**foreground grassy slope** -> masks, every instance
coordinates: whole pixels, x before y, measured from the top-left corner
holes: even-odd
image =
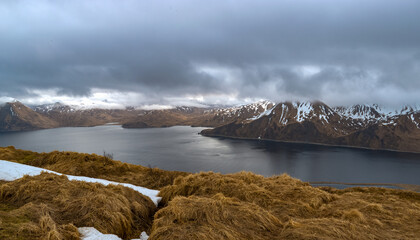
[[[315,188],[306,183],[302,182],[287,175],[276,176],[268,178],[250,173],[243,172],[235,174],[225,175],[213,173],[200,173],[177,179],[173,185],[164,188],[160,191],[164,201],[168,206],[156,213],[151,235],[152,239],[177,239],[187,235],[189,239],[323,239],[420,239],[420,194],[408,191],[374,188],[354,188],[343,190],[338,190],[331,188]]]
[[[30,151],[20,150],[11,146],[4,148],[0,148],[0,159],[13,161],[33,166],[39,167],[66,174],[78,176],[84,176],[104,179],[112,181],[128,183],[153,189],[159,189],[164,186],[172,184],[175,178],[179,176],[184,176],[188,173],[173,171],[167,171],[155,168],[151,168],[115,161],[106,157],[93,154],[89,154],[70,152],[60,152],[56,151],[48,153],[38,153]]]
[[[73,239],[78,239],[78,234],[75,227],[92,226],[105,233],[114,233],[124,238],[137,237],[139,232],[144,231],[150,234],[150,239],[362,239],[420,239],[420,194],[411,191],[375,188],[352,188],[341,190],[326,187],[316,188],[286,175],[274,176],[269,178],[246,172],[225,175],[211,172],[195,174],[165,171],[126,164],[108,159],[101,156],[66,152],[36,153],[9,148],[0,148],[0,159],[11,160],[74,175],[81,175],[131,183],[136,185],[159,188],[163,199],[158,209],[140,194],[123,187],[106,187],[96,184],[72,182],[63,177],[47,174],[34,177],[27,177],[11,182],[0,182],[0,238],[11,239],[29,239],[21,236],[30,236],[48,239]],[[73,208],[77,205],[84,208]]]
[[[112,233],[124,238],[131,237],[138,237],[142,231],[148,231],[152,223],[152,217],[156,209],[154,203],[148,198],[129,188],[114,185],[106,186],[78,181],[70,181],[64,176],[46,173],[32,177],[26,176],[20,179],[0,185],[0,239],[79,239],[79,234],[76,227],[88,226],[93,227],[104,233]]]

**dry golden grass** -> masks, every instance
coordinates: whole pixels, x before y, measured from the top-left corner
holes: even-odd
[[[176,177],[188,175],[188,173],[175,171],[167,171],[156,168],[151,168],[130,164],[124,163],[110,159],[100,155],[71,152],[60,152],[56,151],[48,153],[38,153],[30,151],[20,150],[10,146],[4,148],[0,147],[0,159],[13,161],[25,164],[48,169],[54,171],[65,174],[105,179],[112,181],[128,183],[153,189],[159,189],[164,186],[172,184]]]
[[[67,152],[37,153],[9,148],[0,148],[0,158],[45,168],[63,173],[93,177],[129,183],[161,190],[162,202],[159,210],[146,198],[130,189],[115,186],[107,187],[100,185],[69,181],[64,177],[47,174],[35,177],[28,177],[8,183],[0,182],[0,238],[9,239],[13,235],[15,239],[41,238],[48,239],[78,239],[75,226],[93,226],[105,233],[116,233],[123,237],[138,236],[139,231],[146,230],[150,235],[150,240],[159,239],[253,239],[420,239],[420,194],[411,191],[377,188],[373,187],[365,188],[358,187],[339,190],[329,187],[316,188],[287,175],[274,176],[269,178],[247,172],[225,175],[211,172],[195,174],[167,171],[122,163],[102,156]]]
[[[224,239],[272,239],[275,233],[279,233],[283,226],[279,219],[274,216],[268,211],[255,204],[240,201],[233,198],[228,198],[219,193],[210,198],[192,196],[187,198],[185,197],[176,197],[164,208],[155,215],[156,219],[154,222],[152,232],[150,239]]]
[[[201,173],[178,178],[172,186],[167,186],[161,190],[161,195],[167,206],[156,213],[151,239],[179,239],[183,234],[187,234],[188,239],[420,239],[420,194],[408,191],[377,188],[353,188],[342,190],[338,190],[331,188],[314,188],[308,184],[284,175],[267,178],[255,174],[242,172],[235,174],[224,175],[215,173]],[[255,213],[253,217],[248,216],[250,212]]]
[[[0,232],[0,239],[79,239],[79,234],[76,227],[94,227],[104,233],[116,234],[124,239],[138,237],[142,231],[149,231],[152,223],[152,217],[157,208],[149,198],[129,188],[113,185],[105,186],[100,184],[77,181],[69,181],[66,176],[60,176],[53,174],[43,173],[33,177],[26,176],[13,182],[3,183],[0,187],[0,205],[5,206],[4,210],[0,209],[0,214],[2,221]],[[3,219],[8,219],[6,223]]]

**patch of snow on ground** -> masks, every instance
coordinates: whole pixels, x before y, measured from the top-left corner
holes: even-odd
[[[146,232],[142,232],[140,236],[140,239],[138,240],[148,240],[149,237]]]
[[[104,234],[100,232],[96,229],[92,227],[82,227],[77,229],[82,236],[81,239],[84,240],[120,240],[122,239],[113,234]],[[148,240],[149,236],[144,232],[142,232],[139,239],[131,239],[134,240]]]
[[[17,163],[3,160],[0,160],[0,180],[11,181],[21,178],[26,175],[33,176],[41,174],[41,172],[46,172],[55,174],[60,175],[65,175],[63,174],[52,171],[45,169]],[[78,176],[66,175],[68,180],[82,181],[94,183],[99,183],[105,185],[113,184],[116,185],[121,185],[132,189],[150,198],[155,204],[157,206],[162,197],[157,197],[159,191],[133,185],[132,184],[115,182],[102,179],[93,178]]]
[[[120,240],[122,239],[113,234],[103,234],[94,228],[92,227],[82,227],[77,229],[82,236],[81,237],[82,240]]]

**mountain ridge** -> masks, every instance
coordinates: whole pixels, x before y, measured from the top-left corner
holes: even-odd
[[[420,111],[413,109],[397,114],[384,114],[365,107],[352,107],[336,109],[330,107],[323,103],[319,102],[285,102],[277,104],[265,114],[262,114],[256,118],[247,119],[246,121],[237,121],[212,129],[203,130],[200,134],[208,136],[220,136],[240,138],[261,139],[294,142],[299,142],[359,147],[377,149],[385,149],[415,152],[420,152]],[[357,118],[347,114],[342,113],[346,113],[350,112]]]
[[[183,106],[170,109],[158,110],[141,110],[131,107],[124,109],[77,109],[70,106],[58,103],[30,108],[17,101],[8,103],[0,107],[0,132],[20,131],[62,127],[82,127],[103,125],[111,122],[120,124],[125,128],[139,128],[168,127],[178,125],[214,128],[203,130],[201,134],[207,136],[217,136],[299,142],[346,146],[414,152],[420,152],[420,107],[414,106],[404,106],[399,109],[390,110],[375,104],[354,105],[345,107],[331,107],[320,101],[307,102],[284,102],[276,103],[268,101],[262,101],[254,103],[226,108],[204,108]]]

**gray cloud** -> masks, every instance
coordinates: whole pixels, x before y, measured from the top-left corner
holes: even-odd
[[[74,96],[89,96],[94,88],[139,92],[160,103],[164,97],[177,97],[187,95],[234,95],[238,98],[266,98],[277,100],[292,98],[319,99],[331,104],[345,104],[363,101],[386,103],[392,102],[386,92],[392,89],[392,101],[398,103],[420,102],[420,2],[415,0],[396,1],[392,0],[364,0],[278,1],[213,1],[204,3],[195,1],[136,1],[132,0],[52,1],[48,0],[30,1],[9,1],[0,2],[0,95],[9,97],[22,98],[29,96],[28,89],[59,89],[59,94]],[[308,68],[317,70],[305,72]]]

